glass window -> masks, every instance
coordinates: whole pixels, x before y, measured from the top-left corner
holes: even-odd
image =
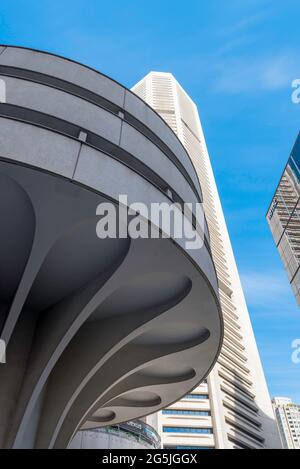
[[[179,427],[163,426],[163,432],[168,433],[183,433],[212,434],[213,432],[212,428],[208,428],[188,427]]]
[[[211,415],[211,411],[193,410],[173,409],[166,409],[162,411],[162,414],[169,415],[177,415],[204,416],[209,416]]]
[[[214,447],[198,446],[178,446],[166,445],[165,444],[164,449],[172,449],[189,450],[210,450],[214,449]]]
[[[208,394],[192,393],[190,393],[186,395],[183,399],[207,399],[209,398]]]

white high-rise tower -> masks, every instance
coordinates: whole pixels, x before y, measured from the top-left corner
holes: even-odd
[[[232,249],[202,129],[196,105],[170,73],[151,72],[131,89],[157,111],[179,137],[191,157],[199,177],[203,193],[203,201],[211,239],[211,247],[219,282],[219,290],[225,325],[225,331],[223,347],[217,363],[205,382],[184,398],[161,413],[160,419],[163,445],[167,448],[264,448],[281,447],[279,436],[264,375],[253,332]]]

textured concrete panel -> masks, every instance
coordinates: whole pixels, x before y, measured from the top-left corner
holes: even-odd
[[[114,143],[118,143],[120,138],[121,119],[109,112],[89,102],[67,93],[47,86],[9,77],[6,77],[7,102],[32,109],[66,120],[91,131],[109,140]]]
[[[74,176],[74,180],[84,184],[108,195],[117,200],[119,195],[124,194],[128,196],[128,202],[133,203],[138,201],[145,204],[150,207],[151,202],[170,202],[166,195],[162,193],[154,186],[148,183],[146,180],[126,166],[104,154],[83,144],[79,157],[78,162]]]
[[[28,70],[32,70],[57,77],[77,84],[103,96],[120,106],[123,106],[125,90],[119,85],[107,77],[93,70],[70,60],[60,57],[27,49],[8,47],[1,55],[0,64],[23,68]]]
[[[10,160],[35,166],[45,170],[51,171],[68,178],[72,178],[75,167],[80,146],[80,143],[55,133],[36,127],[11,120],[0,118],[1,133],[2,137],[0,140],[0,156]]]
[[[135,129],[126,123],[123,123],[120,146],[135,156],[153,169],[157,173],[161,175],[167,183],[169,183],[170,187],[177,187],[179,195],[184,199],[194,203],[198,202],[196,196],[184,177],[178,170],[175,165],[173,165],[164,153],[148,139]]]

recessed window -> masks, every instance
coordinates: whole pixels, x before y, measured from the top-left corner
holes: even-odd
[[[168,433],[186,433],[205,434],[212,434],[213,432],[212,428],[208,428],[188,427],[179,427],[163,426],[163,432]]]
[[[162,414],[167,415],[180,415],[199,416],[208,416],[212,415],[210,411],[194,410],[193,410],[173,409],[166,409],[162,411]]]

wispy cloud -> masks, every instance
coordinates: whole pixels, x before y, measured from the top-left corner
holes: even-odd
[[[223,54],[231,52],[235,49],[243,48],[257,41],[257,35],[251,34],[245,34],[241,35],[237,36],[239,37],[230,38],[224,42],[224,44],[219,48],[218,52],[219,54]]]
[[[222,39],[222,45],[219,50],[220,54],[231,52],[235,49],[245,48],[247,46],[253,43],[258,43],[261,39],[262,28],[261,27],[263,22],[270,19],[273,14],[274,9],[271,9],[267,2],[262,5],[260,1],[260,8],[250,8],[255,13],[251,13],[246,7],[246,11],[242,11],[238,18],[229,25],[222,29],[221,29],[219,33]]]
[[[267,12],[260,12],[262,13],[255,14],[251,16],[246,17],[234,23],[228,27],[223,30],[224,33],[229,34],[233,33],[234,34],[242,32],[245,30],[250,28],[259,23],[266,18]]]
[[[284,51],[271,56],[249,57],[244,56],[240,57],[221,60],[216,70],[216,77],[213,86],[216,92],[236,93],[260,91],[273,91],[290,85],[292,80],[300,74],[299,62],[296,54],[292,51]]]
[[[254,307],[259,306],[263,306],[264,311],[270,310],[274,312],[278,309],[284,314],[287,314],[286,310],[291,302],[292,297],[292,293],[284,272],[251,272],[242,272],[241,277],[243,286],[246,297],[249,304]]]

